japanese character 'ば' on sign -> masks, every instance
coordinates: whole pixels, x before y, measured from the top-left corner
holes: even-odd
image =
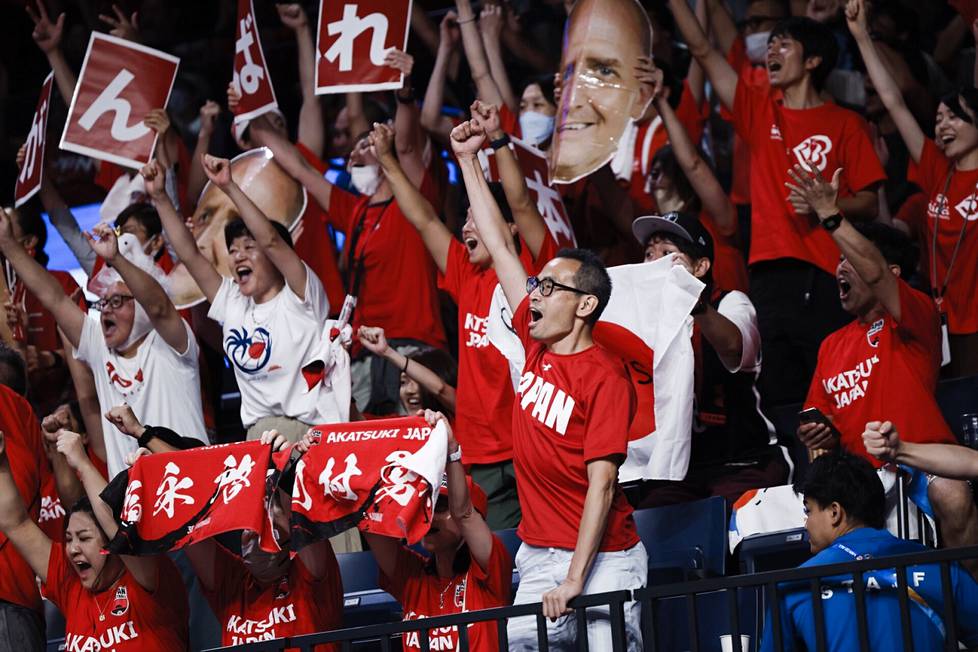
[[[240,99],[234,110],[236,123],[249,120],[278,106],[261,45],[252,0],[239,0],[236,30],[235,51],[232,82],[240,94]]]
[[[386,53],[393,48],[406,50],[412,0],[320,0],[316,62],[316,94],[398,89],[403,86],[403,76],[401,72],[384,64]]]
[[[105,34],[93,31],[72,100],[60,145],[63,149],[128,167],[138,168],[150,161],[158,135],[142,122],[152,109],[165,108],[176,76],[179,59],[163,52]]]

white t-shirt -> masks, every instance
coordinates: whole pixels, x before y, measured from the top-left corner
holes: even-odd
[[[127,403],[141,423],[146,425],[168,427],[183,436],[195,438],[207,443],[201,400],[201,390],[198,366],[198,346],[190,327],[184,322],[188,340],[187,350],[181,353],[171,348],[155,330],[150,331],[132,358],[124,358],[109,350],[105,343],[99,319],[89,315],[84,323],[75,357],[87,363],[92,369],[102,415],[102,423],[110,478],[125,469],[125,456],[138,448],[136,440],[118,431],[103,415],[113,407]]]
[[[743,344],[740,364],[735,368],[729,368],[721,357],[721,361],[730,373],[736,373],[740,371],[751,372],[757,371],[761,363],[761,341],[757,323],[756,310],[747,295],[739,291],[731,291],[722,298],[717,308],[717,312],[732,322],[741,333]]]
[[[272,300],[257,305],[252,298],[243,296],[234,280],[224,278],[207,315],[222,325],[224,351],[234,370],[241,397],[241,421],[247,428],[263,417],[284,416],[314,425],[335,420],[321,404],[321,383],[310,389],[301,367],[315,359],[321,347],[329,306],[323,286],[316,274],[306,265],[306,283],[305,300],[300,299],[287,285]]]

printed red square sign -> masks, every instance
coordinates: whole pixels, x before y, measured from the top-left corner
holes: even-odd
[[[412,0],[361,0],[354,2],[339,0],[321,0],[318,25],[316,84],[316,94],[398,89],[403,86],[403,76],[399,71],[383,64],[386,54],[392,47],[406,51]]]
[[[53,78],[53,72],[48,74],[43,84],[37,106],[26,142],[26,157],[15,186],[15,207],[19,207],[28,200],[40,189],[44,164],[47,119],[48,115]]]
[[[152,109],[165,108],[174,82],[180,59],[169,54],[109,35],[93,32],[91,36],[72,100],[60,145],[62,149],[136,169],[150,161],[158,135],[142,122]]]
[[[239,0],[238,7],[233,74],[233,82],[242,96],[235,112],[235,122],[247,121],[278,106],[260,41],[252,0]]]

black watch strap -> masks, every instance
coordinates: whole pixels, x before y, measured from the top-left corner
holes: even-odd
[[[821,221],[821,226],[828,231],[831,232],[837,229],[842,223],[843,217],[839,212],[835,214],[830,216]]]
[[[490,145],[492,149],[497,151],[503,147],[508,146],[511,141],[509,135],[504,133],[500,138],[491,141]]]

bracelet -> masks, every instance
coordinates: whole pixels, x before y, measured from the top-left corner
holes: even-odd
[[[509,135],[504,133],[502,137],[491,141],[490,144],[491,148],[495,151],[497,151],[503,147],[507,146],[511,141]]]
[[[138,438],[137,443],[140,448],[148,448],[149,444],[151,440],[156,438],[154,428],[150,426],[145,426],[145,429],[142,435]]]
[[[405,357],[405,363],[403,367],[401,369],[401,373],[406,373],[409,364],[411,359],[409,357]]]
[[[457,20],[455,24],[459,25],[471,22],[475,22],[477,19],[476,15],[471,18],[466,20]]]

